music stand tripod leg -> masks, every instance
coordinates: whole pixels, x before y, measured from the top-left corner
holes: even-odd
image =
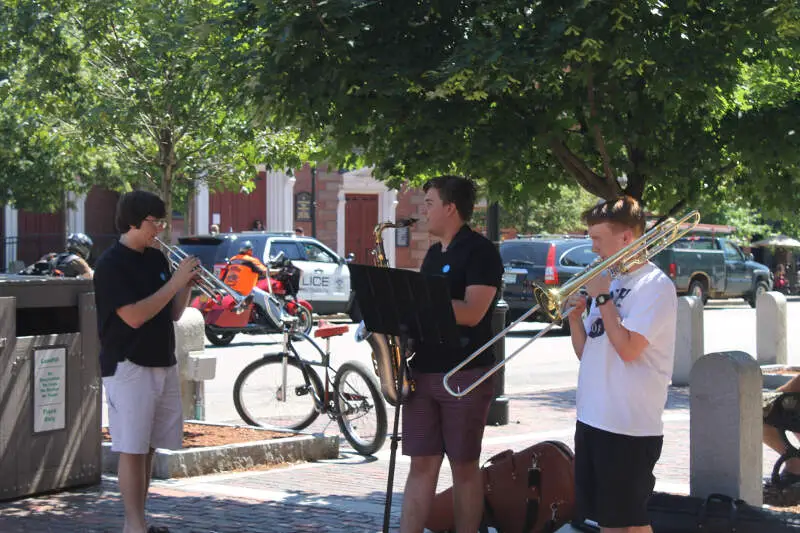
[[[402,389],[406,362],[405,358],[407,342],[407,334],[404,332],[400,337],[400,347],[401,361],[397,383],[396,382],[398,405],[395,406],[395,413],[392,438],[390,448],[391,448],[390,457],[389,474],[387,484],[387,493],[384,514],[383,533],[389,533],[389,525],[391,514],[391,510],[393,491],[393,483],[397,448],[399,419],[403,401],[402,394]]]

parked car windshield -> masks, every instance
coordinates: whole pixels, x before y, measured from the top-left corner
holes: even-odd
[[[592,251],[590,243],[572,248],[563,255],[561,259],[561,265],[569,267],[585,267],[593,262],[598,257],[597,254]]]
[[[227,250],[228,242],[224,239],[220,237],[206,236],[200,236],[198,237],[191,237],[179,238],[179,245],[181,249],[189,255],[198,257],[205,268],[210,269],[217,260],[217,253]]]
[[[503,242],[500,248],[500,252],[503,263],[508,264],[535,265],[545,265],[547,254],[549,247],[549,243],[521,240],[519,241],[507,241]]]

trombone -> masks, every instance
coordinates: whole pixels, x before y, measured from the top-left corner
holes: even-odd
[[[696,227],[700,220],[700,213],[694,209],[678,220],[669,218],[654,227],[637,239],[605,260],[598,258],[579,273],[558,289],[546,290],[538,286],[534,286],[534,294],[537,304],[487,342],[444,376],[443,384],[448,393],[459,398],[469,393],[496,372],[530,344],[546,333],[555,325],[567,317],[575,308],[562,310],[567,299],[573,294],[580,291],[591,280],[607,270],[613,277],[621,275],[638,265],[643,264]],[[448,383],[453,375],[507,334],[510,330],[538,310],[542,311],[551,322],[549,325],[511,354],[491,368],[474,382],[462,391],[454,391]]]
[[[252,295],[244,296],[229,287],[212,273],[200,265],[196,280],[196,285],[201,292],[219,305],[221,305],[224,297],[229,296],[236,302],[231,307],[231,311],[237,314],[242,313],[249,305],[253,299]],[[190,256],[186,252],[179,248],[174,246],[170,246],[159,238],[155,236],[155,240],[162,249],[173,272],[178,268],[180,262]]]

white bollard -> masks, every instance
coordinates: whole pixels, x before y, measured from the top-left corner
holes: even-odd
[[[704,354],[704,331],[703,314],[704,306],[699,298],[692,296],[685,296],[678,299],[675,353],[672,381],[672,385],[679,386],[685,386],[689,385],[691,369],[697,360]]]
[[[756,305],[756,334],[757,358],[760,365],[775,364],[786,365],[788,352],[787,345],[787,316],[786,299],[784,295],[775,291],[769,291],[759,296]]]
[[[204,380],[214,379],[215,374],[216,356],[205,353],[205,323],[201,312],[194,308],[188,307],[184,312],[180,320],[175,322],[176,356],[180,370],[181,382],[182,405],[184,419],[194,419],[201,420],[205,419],[204,392]]]
[[[690,388],[690,495],[704,498],[714,493],[721,493],[736,499],[740,498],[752,505],[760,506],[763,502],[762,477],[762,377],[759,365],[748,353],[738,351],[707,354],[700,358],[692,369]]]

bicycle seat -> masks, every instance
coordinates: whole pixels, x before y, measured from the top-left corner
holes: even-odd
[[[349,325],[336,325],[320,320],[318,327],[314,332],[314,336],[318,338],[328,338],[345,334],[349,331]]]

